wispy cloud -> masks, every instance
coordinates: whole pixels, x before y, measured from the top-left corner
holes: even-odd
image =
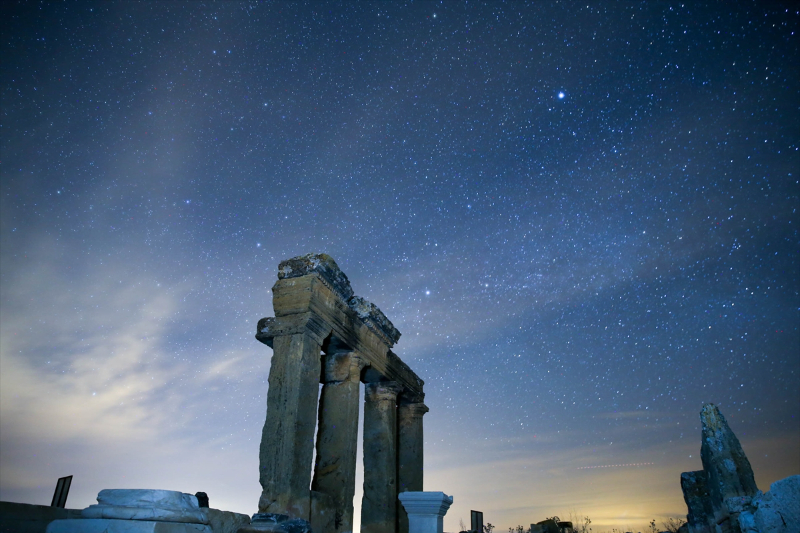
[[[220,411],[235,407],[241,396],[252,401],[253,420],[240,431],[257,431],[263,423],[263,404],[251,391],[267,394],[263,383],[269,358],[253,358],[251,353],[234,347],[223,352],[192,349],[201,339],[182,346],[175,341],[185,326],[175,316],[187,316],[185,298],[191,286],[159,286],[155,274],[138,271],[119,262],[90,265],[78,273],[58,262],[59,245],[44,239],[34,248],[36,256],[31,268],[14,270],[14,277],[4,277],[0,347],[0,433],[3,439],[0,449],[0,492],[5,500],[45,503],[59,475],[76,474],[70,497],[70,507],[90,505],[99,489],[128,485],[193,491],[192,487],[206,487],[214,494],[208,475],[230,480],[233,488],[241,476],[255,506],[258,484],[247,483],[247,472],[228,469],[227,476],[215,468],[192,473],[191,467],[207,457],[221,457],[241,449],[231,450],[232,442],[248,442],[244,435],[234,433],[241,411],[227,425],[219,423]],[[223,396],[232,404],[219,406],[212,402],[220,390],[231,391]],[[257,472],[257,440],[250,451],[253,472]],[[198,355],[190,360],[175,353],[180,348]],[[248,464],[247,459],[230,460],[230,464]],[[246,501],[236,488],[230,494]]]

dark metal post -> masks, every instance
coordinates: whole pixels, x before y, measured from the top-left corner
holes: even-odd
[[[65,506],[71,483],[73,476],[72,475],[64,477],[58,479],[57,484],[51,504],[51,507],[65,508]]]

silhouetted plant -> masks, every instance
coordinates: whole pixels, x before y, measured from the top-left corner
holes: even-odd
[[[666,521],[662,521],[662,526],[664,530],[670,533],[678,533],[682,525],[686,523],[686,520],[680,519],[675,519],[671,517]]]

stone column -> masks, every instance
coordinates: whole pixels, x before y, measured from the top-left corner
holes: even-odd
[[[359,397],[360,377],[365,361],[352,352],[340,352],[326,355],[324,381],[320,399],[316,462],[312,490],[329,495],[332,499],[335,507],[334,528],[337,533],[352,533],[353,499],[355,491],[355,475],[358,439]]]
[[[364,492],[362,502],[361,533],[395,533],[396,529],[397,468],[396,443],[396,399],[401,387],[393,382],[366,383],[365,390],[365,399],[363,443],[364,465]]]
[[[422,402],[407,402],[401,401],[397,408],[398,426],[397,472],[398,478],[398,493],[409,491],[419,492],[423,491],[423,415],[429,411],[428,407]],[[408,516],[402,504],[397,500],[398,533],[409,533]]]
[[[410,533],[443,533],[443,518],[453,501],[453,497],[440,492],[414,492],[408,491],[398,495],[409,517],[409,523]]]
[[[321,341],[307,329],[303,333],[275,336],[272,341],[273,353],[269,377],[266,421],[263,428],[259,455],[262,492],[259,502],[259,513],[273,513],[308,520],[310,509],[310,494],[309,489],[314,448],[314,437],[321,370]]]

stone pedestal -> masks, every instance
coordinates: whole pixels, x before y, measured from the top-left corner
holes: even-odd
[[[260,448],[260,480],[262,491],[258,507],[259,513],[284,514],[295,518],[308,519],[310,510],[310,486],[321,363],[321,340],[308,329],[298,334],[276,336],[273,340],[273,355],[270,368],[266,418]]]
[[[398,493],[409,491],[420,493],[423,489],[423,448],[424,444],[423,431],[423,415],[429,411],[428,407],[422,402],[411,402],[401,401],[397,408],[398,428],[397,470],[398,480]],[[398,500],[396,504],[397,510],[398,533],[409,533],[408,515]]]
[[[443,533],[443,518],[453,502],[453,497],[440,492],[409,492],[400,493],[398,497],[404,507],[409,519],[409,533]]]
[[[212,533],[206,511],[200,508],[196,496],[175,491],[136,489],[107,489],[100,492],[97,497],[98,503],[83,510],[80,519],[58,520],[51,522],[46,529],[48,533]]]
[[[402,388],[393,382],[367,383],[365,387],[364,430],[363,434],[364,476],[364,493],[362,502],[361,533],[395,533],[396,528],[397,468],[396,441],[396,397]]]
[[[324,382],[320,398],[319,413],[319,423],[317,433],[317,451],[312,490],[330,496],[335,512],[332,531],[339,533],[351,533],[353,518],[353,499],[355,492],[355,474],[357,457],[360,377],[365,362],[352,352],[342,352],[327,355],[325,361]]]

